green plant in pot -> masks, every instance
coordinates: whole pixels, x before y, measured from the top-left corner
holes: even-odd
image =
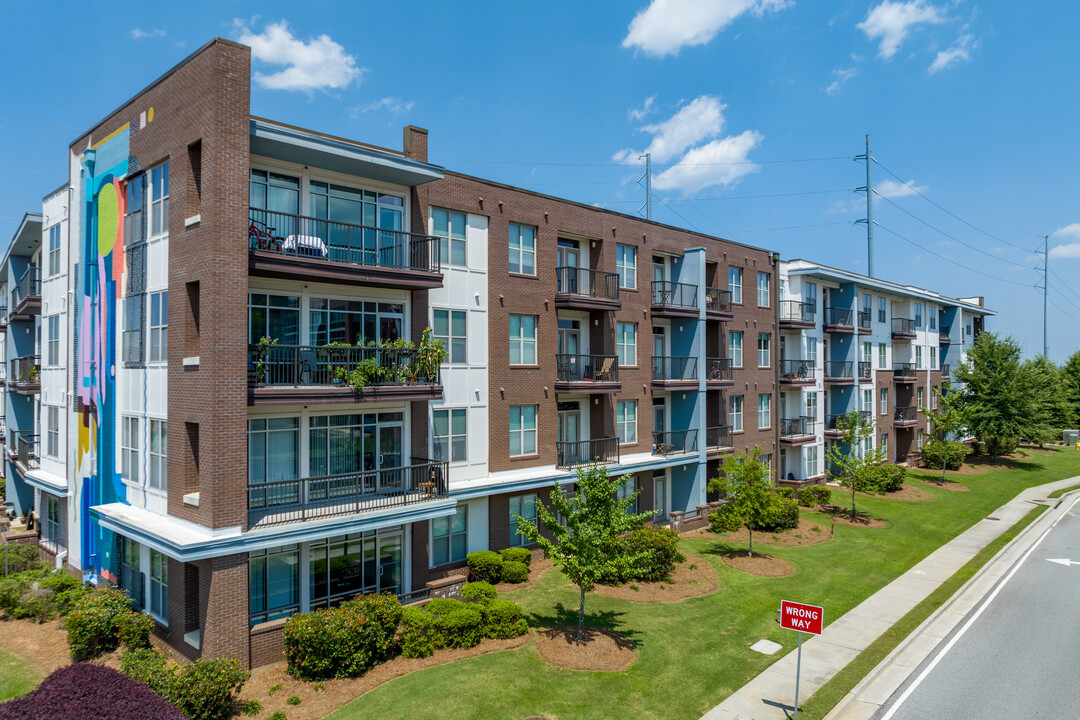
[[[333,384],[343,384],[347,382],[349,374],[347,365],[348,363],[347,352],[339,350],[332,350],[328,348],[348,348],[353,347],[346,342],[332,341],[322,347],[319,352],[320,360],[326,364],[328,374]]]
[[[441,340],[433,339],[433,330],[428,326],[423,332],[420,344],[416,354],[416,374],[421,381],[434,381],[437,377],[441,365],[446,359],[448,355],[445,345]]]
[[[265,382],[267,373],[267,360],[270,347],[277,344],[278,340],[275,338],[262,336],[257,344],[258,350],[256,366],[256,373],[257,381],[260,385]]]
[[[39,367],[36,365],[29,365],[29,378],[30,382],[37,382],[39,377]]]

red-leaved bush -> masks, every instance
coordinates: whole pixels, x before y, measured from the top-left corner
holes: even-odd
[[[77,718],[81,720],[187,720],[183,714],[142,684],[111,668],[88,663],[77,663],[57,670],[48,676],[35,690],[21,698],[0,704],[0,720],[56,720],[60,718]]]

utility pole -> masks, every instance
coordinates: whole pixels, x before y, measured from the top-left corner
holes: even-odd
[[[1043,288],[1044,292],[1043,345],[1043,355],[1049,358],[1048,345],[1048,252],[1048,236],[1044,235],[1044,276],[1043,280],[1044,284]]]
[[[870,136],[868,133],[865,137],[866,145],[865,155],[855,156],[854,160],[865,160],[866,172],[866,183],[865,187],[856,188],[856,191],[866,191],[866,218],[855,222],[860,223],[865,222],[867,226],[867,250],[868,254],[867,273],[869,277],[874,277],[873,218],[873,190],[871,176],[871,167],[872,161]]]
[[[643,178],[645,181],[646,200],[639,210],[639,214],[642,208],[646,210],[646,218],[651,221],[652,219],[652,205],[651,182],[651,153],[647,153],[643,156],[639,156],[639,159],[644,156],[646,163],[646,167],[644,175],[638,180],[639,184]]]

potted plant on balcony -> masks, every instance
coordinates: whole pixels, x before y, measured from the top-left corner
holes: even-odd
[[[341,364],[337,364],[334,360],[336,358],[340,359],[343,354],[339,351],[329,350],[326,348],[347,348],[352,347],[347,342],[334,341],[326,344],[322,349],[320,354],[327,365],[327,371],[333,384],[338,385],[343,384],[348,381],[348,376],[347,361],[340,360]]]
[[[416,373],[418,377],[426,381],[433,381],[437,376],[442,363],[446,360],[448,354],[444,342],[432,338],[432,329],[428,327],[423,330],[421,341],[416,354]]]
[[[32,384],[38,382],[39,376],[39,367],[36,365],[29,365],[29,380]]]
[[[267,359],[270,347],[277,344],[278,340],[275,338],[264,336],[259,339],[257,347],[256,375],[257,383],[260,387],[265,382],[267,371]]]

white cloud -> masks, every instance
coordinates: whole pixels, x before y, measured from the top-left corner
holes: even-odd
[[[856,25],[871,40],[880,39],[879,56],[886,60],[892,58],[897,52],[912,28],[920,24],[939,24],[945,22],[945,17],[941,10],[921,0],[911,0],[907,2],[897,2],[893,0],[886,0],[870,10],[865,20]]]
[[[1056,230],[1050,235],[1053,237],[1070,237],[1080,239],[1080,223],[1072,223]]]
[[[972,34],[964,34],[958,40],[956,46],[938,52],[934,60],[928,68],[928,74],[935,74],[956,63],[970,60],[970,50],[974,47]]]
[[[160,37],[164,37],[167,32],[163,29],[143,30],[139,28],[135,28],[130,32],[131,37],[136,40],[141,39]]]
[[[1055,246],[1049,250],[1049,258],[1080,258],[1080,241]],[[1080,240],[1080,223],[1072,223],[1054,231],[1051,235],[1056,238],[1075,238]]]
[[[763,140],[763,135],[757,131],[747,130],[738,135],[712,141],[703,146],[689,150],[677,163],[654,177],[652,186],[659,190],[676,190],[684,194],[695,192],[713,186],[729,187],[738,183],[742,178],[759,170],[760,166],[749,160],[749,153]]]
[[[852,67],[850,68],[838,68],[833,70],[834,80],[824,91],[829,95],[833,95],[843,85],[849,80],[858,74],[858,67]]]
[[[255,73],[254,80],[258,85],[270,89],[312,91],[322,89],[341,89],[361,79],[364,69],[357,66],[355,57],[347,54],[342,46],[324,34],[307,42],[297,39],[290,30],[286,21],[268,24],[262,33],[257,34],[247,28],[243,20],[236,19],[233,25],[239,33],[238,41],[251,46],[253,56],[256,60],[273,65],[285,65],[284,69],[271,74]]]
[[[915,181],[911,180],[904,183],[897,182],[887,178],[876,186],[875,191],[879,196],[886,198],[900,198],[910,196],[919,193],[925,194],[929,191],[929,187],[915,185]]]
[[[379,110],[386,110],[393,114],[400,114],[410,111],[414,106],[414,101],[404,101],[399,97],[387,97],[370,102],[360,107],[359,112],[364,113]]]
[[[716,96],[702,95],[680,108],[672,117],[659,123],[646,126],[641,129],[653,135],[652,141],[646,149],[639,152],[631,149],[622,150],[614,156],[614,160],[622,162],[647,153],[651,154],[653,162],[664,163],[681,154],[688,148],[706,140],[717,137],[722,131],[725,123],[723,112],[727,106]]]
[[[647,54],[662,57],[669,54],[677,54],[682,47],[706,44],[735,19],[747,12],[759,17],[766,11],[778,11],[790,5],[790,0],[652,0],[649,6],[637,14],[630,23],[627,34],[622,43],[623,47],[639,48]]]
[[[640,109],[632,109],[628,111],[628,117],[634,121],[641,121],[652,112],[653,105],[655,101],[656,95],[646,98],[643,105]]]

